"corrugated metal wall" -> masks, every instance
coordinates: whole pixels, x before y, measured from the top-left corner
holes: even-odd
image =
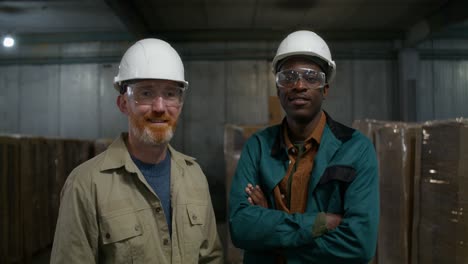
[[[112,87],[112,80],[117,71],[117,63],[125,47],[120,43],[116,44],[76,43],[39,47],[33,46],[18,54],[19,59],[13,59],[5,54],[0,54],[0,86],[0,114],[6,120],[0,124],[0,132],[81,138],[114,137],[118,132],[126,127],[126,122],[115,106],[115,93]],[[235,44],[220,43],[205,45],[180,45],[175,47],[186,57],[185,62],[187,78],[190,82],[190,88],[185,105],[181,125],[197,133],[208,126],[217,131],[227,123],[246,124],[263,124],[268,122],[268,96],[276,94],[274,80],[270,67],[270,61],[277,43]],[[337,77],[330,90],[330,96],[325,103],[325,108],[339,120],[349,125],[357,118],[391,119],[391,97],[392,89],[395,85],[395,59],[374,55],[370,52],[355,54],[356,48],[337,56],[338,71]],[[176,139],[180,142],[188,143],[189,135]],[[366,49],[375,50],[381,48],[381,44],[369,49],[369,43]],[[105,58],[110,62],[99,63]],[[361,55],[367,59],[355,59]]]
[[[119,130],[126,129],[125,119],[115,106],[115,97],[117,93],[112,88],[112,80],[118,65],[100,64],[65,64],[61,65],[26,65],[0,66],[0,115],[5,122],[0,122],[0,133],[15,133],[40,136],[91,139],[103,137],[114,137]]]
[[[426,42],[420,46],[421,51],[420,74],[419,80],[420,84],[417,91],[417,117],[419,121],[439,119],[446,119],[460,117],[468,117],[468,106],[466,102],[468,99],[468,40],[460,40],[456,41],[450,40],[435,40]]]
[[[100,47],[98,52],[92,53],[95,46],[68,45],[61,49],[61,54],[73,54],[73,59],[55,59],[53,64],[28,63],[28,59],[20,63],[1,63],[0,72],[0,133],[16,133],[45,136],[88,139],[101,138],[113,138],[127,128],[126,118],[115,105],[117,93],[112,86],[113,78],[117,72],[120,53],[110,52],[111,58],[102,60],[102,54],[107,55],[108,50],[120,50],[117,48]],[[190,86],[173,145],[180,150],[197,158],[209,179],[214,196],[224,198],[224,177],[223,144],[224,125],[229,123],[242,124],[266,124],[268,120],[268,96],[276,94],[273,76],[270,69],[270,58],[276,44],[260,44],[257,51],[251,48],[248,52],[241,52],[236,56],[235,47],[221,44],[223,52],[214,58],[208,52],[205,59],[190,46],[175,47],[185,55],[186,73]],[[335,119],[349,125],[356,119],[371,118],[383,120],[395,119],[395,108],[399,107],[395,94],[398,84],[397,56],[381,55],[389,53],[387,49],[379,53],[380,46],[368,44],[364,49],[362,45],[356,45],[354,50],[340,48],[336,59],[338,71],[324,107]],[[427,55],[427,48],[435,48],[432,42],[429,47],[422,45],[426,52],[421,56],[420,79],[417,88],[417,117],[419,121],[430,119],[468,116],[468,108],[464,102],[468,97],[468,59],[446,58],[442,60]],[[101,57],[93,63],[91,59],[82,58],[80,54],[90,53]],[[214,201],[218,211],[224,211],[225,200]],[[213,50],[200,44],[199,49]],[[348,45],[336,43],[337,47]]]

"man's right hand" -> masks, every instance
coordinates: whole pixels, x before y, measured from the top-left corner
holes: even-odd
[[[250,204],[255,205],[262,206],[260,207],[268,208],[268,203],[266,198],[263,192],[259,186],[257,185],[254,187],[253,185],[249,183],[245,189],[246,193],[249,195],[248,200]]]
[[[328,230],[332,230],[334,229],[341,223],[342,217],[341,215],[329,213],[326,213],[326,226]]]

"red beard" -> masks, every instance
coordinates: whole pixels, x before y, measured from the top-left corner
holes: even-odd
[[[151,111],[143,116],[138,116],[131,112],[130,112],[129,116],[131,127],[135,135],[141,140],[148,143],[152,143],[159,144],[168,143],[172,137],[174,132],[177,125],[177,121],[168,115],[164,114],[159,116],[155,116]],[[154,125],[151,121],[160,121],[164,121],[164,125]]]

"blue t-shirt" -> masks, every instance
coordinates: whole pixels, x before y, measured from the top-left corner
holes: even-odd
[[[165,159],[160,162],[156,164],[147,163],[143,162],[132,156],[132,159],[136,165],[142,173],[148,183],[154,191],[159,199],[162,205],[168,226],[170,235],[172,232],[172,221],[170,193],[170,171],[171,159],[170,153],[168,150]]]

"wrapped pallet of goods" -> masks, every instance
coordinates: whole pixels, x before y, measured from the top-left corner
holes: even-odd
[[[393,124],[393,122],[376,120],[372,119],[365,119],[361,120],[357,120],[353,121],[352,126],[352,127],[356,129],[362,133],[366,136],[375,144],[375,134],[378,129],[383,126]]]
[[[467,248],[468,238],[468,218],[466,212],[468,205],[468,123],[466,119],[458,119],[458,120],[440,121],[425,123],[422,128],[421,163],[421,174],[415,187],[415,207],[414,220],[416,228],[413,237],[415,244],[413,255],[413,263],[435,264],[440,263],[463,264],[468,263],[468,252]]]
[[[413,196],[414,182],[419,170],[419,162],[421,135],[421,126],[416,124],[389,122],[379,128],[375,131],[375,145],[379,163],[380,199],[380,216],[377,262],[379,264],[411,264],[411,258],[413,213]]]
[[[357,120],[353,121],[352,126],[354,128],[362,133],[369,138],[374,145],[375,148],[376,142],[376,134],[378,130],[382,127],[395,125],[397,123],[386,121],[377,120],[371,119],[364,119],[362,120]],[[378,254],[378,250],[377,248],[376,255],[369,263],[370,264],[377,264]]]

